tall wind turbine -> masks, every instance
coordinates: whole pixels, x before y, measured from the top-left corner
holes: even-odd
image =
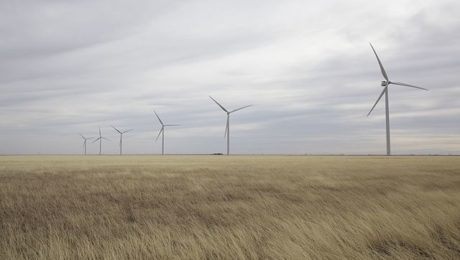
[[[390,84],[402,86],[419,89],[428,91],[428,89],[404,83],[398,82],[394,82],[390,81],[388,76],[383,66],[381,61],[378,56],[374,48],[370,42],[370,45],[374,53],[379,65],[382,74],[385,80],[381,82],[381,86],[384,87],[380,95],[369,112],[367,116],[369,116],[384,94],[385,94],[385,100],[386,122],[386,144],[387,156],[391,155],[390,134],[389,108],[389,100],[388,89]]]
[[[229,111],[225,108],[213,98],[210,96],[209,96],[223,111],[227,113],[227,119],[225,131],[224,138],[227,137],[227,155],[229,155],[230,151],[230,114],[248,107],[253,106],[251,105],[244,106],[230,111]]]
[[[162,120],[160,118],[158,114],[154,111],[155,114],[159,121],[162,126],[157,137],[156,137],[155,141],[157,141],[160,135],[162,135],[162,155],[164,155],[164,137],[165,127],[176,126],[180,126],[176,124],[164,124]]]
[[[92,137],[86,137],[81,134],[79,135],[82,137],[83,141],[83,154],[86,155],[87,153],[87,151],[86,147],[88,139],[89,140],[94,138]]]
[[[126,130],[124,131],[120,130],[113,126],[111,126],[113,129],[117,131],[120,135],[120,145],[119,143],[120,149],[120,155],[122,155],[122,146],[123,138],[123,134],[127,133],[133,130],[133,129]]]
[[[100,156],[102,153],[102,142],[103,138],[105,140],[109,140],[109,139],[102,136],[101,134],[101,130],[99,127],[99,137],[92,142],[94,143],[98,141],[99,141],[99,147],[100,145],[99,154]]]

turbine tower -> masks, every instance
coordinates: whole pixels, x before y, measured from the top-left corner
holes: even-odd
[[[161,134],[162,136],[162,155],[164,155],[164,137],[165,127],[176,126],[180,126],[177,124],[164,124],[162,120],[160,118],[158,114],[154,111],[155,114],[159,121],[162,126],[155,140],[156,142]]]
[[[87,147],[86,147],[88,139],[89,140],[94,138],[92,137],[86,137],[81,134],[79,135],[82,137],[83,141],[83,154],[86,155],[87,153]]]
[[[253,106],[251,105],[244,106],[230,111],[229,111],[225,108],[213,98],[210,96],[209,96],[223,111],[227,113],[227,119],[225,131],[224,138],[227,137],[227,153],[225,154],[229,155],[230,153],[230,114],[248,107]]]
[[[111,126],[112,128],[120,134],[120,144],[119,142],[120,150],[120,155],[122,155],[122,148],[123,138],[123,134],[127,133],[133,130],[133,129],[126,130],[124,131],[120,130],[113,126]]]
[[[105,140],[110,140],[106,138],[101,135],[101,130],[99,127],[99,137],[92,142],[93,143],[97,142],[98,140],[99,142],[99,147],[100,145],[99,149],[100,147],[99,151],[99,155],[103,154],[102,153],[102,142],[103,138]]]
[[[381,61],[378,56],[374,48],[370,42],[370,44],[371,48],[374,53],[379,65],[382,75],[385,80],[381,82],[381,86],[384,87],[380,95],[367,115],[368,116],[369,116],[384,94],[385,96],[385,103],[386,125],[386,151],[388,156],[392,155],[391,154],[390,135],[390,131],[389,108],[389,98],[388,89],[390,84],[402,86],[419,89],[428,91],[428,89],[400,82],[391,82],[383,66]]]

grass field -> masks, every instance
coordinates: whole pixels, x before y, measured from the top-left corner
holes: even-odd
[[[0,259],[435,259],[460,259],[460,157],[326,157],[304,156],[125,156],[87,156],[1,156],[0,161]]]

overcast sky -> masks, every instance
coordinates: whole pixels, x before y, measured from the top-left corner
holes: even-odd
[[[382,76],[368,42],[373,43],[391,79],[429,88],[429,92],[396,86],[390,86],[390,108],[393,152],[398,154],[421,153],[459,154],[460,148],[460,0],[338,1],[275,0],[251,1],[227,0],[192,1],[153,0],[137,1],[115,1],[1,0],[0,7],[0,154],[21,153],[82,153],[82,141],[78,134],[97,136],[98,126],[111,141],[103,144],[104,153],[118,153],[118,137],[110,125],[135,130],[124,138],[125,153],[160,153],[162,143],[153,141],[160,127],[153,113],[155,109],[166,123],[182,125],[166,130],[166,153],[204,153],[225,152],[224,132],[226,115],[208,96],[212,96],[230,109],[250,104],[255,105],[231,115],[231,150],[235,153],[287,153],[291,154],[320,153],[385,154],[385,127],[384,102],[379,103],[370,118],[366,115],[382,90],[380,83]],[[88,153],[98,153],[98,144],[88,144]]]

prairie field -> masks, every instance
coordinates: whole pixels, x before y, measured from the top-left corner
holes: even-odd
[[[384,157],[368,156],[121,156],[0,156],[0,259],[460,259],[460,157],[424,156]]]

